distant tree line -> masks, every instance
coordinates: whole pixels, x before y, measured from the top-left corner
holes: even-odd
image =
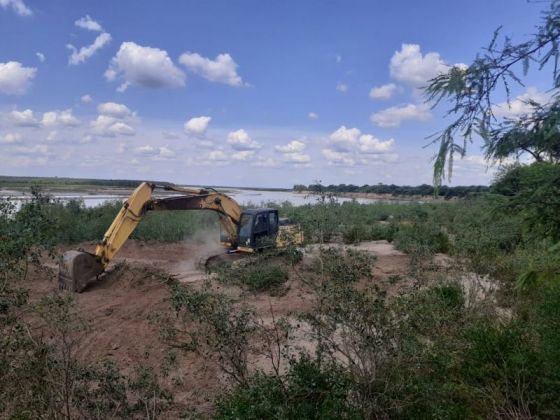
[[[293,190],[297,192],[307,191],[312,192],[352,193],[368,193],[389,195],[398,196],[427,196],[434,195],[434,188],[432,185],[424,184],[417,186],[402,186],[391,184],[385,184],[379,183],[375,185],[365,185],[359,186],[350,184],[328,185],[323,185],[319,183],[307,185],[299,184],[294,185]],[[446,186],[441,186],[438,190],[438,196],[446,198],[459,197],[464,197],[475,194],[488,191],[489,187],[480,185],[473,185],[469,186],[456,186],[452,187]]]
[[[54,187],[59,186],[94,186],[117,187],[129,188],[139,186],[137,185],[143,181],[135,180],[96,179],[58,177],[27,177],[5,176],[0,176],[0,187],[20,187],[24,188],[32,186],[50,186]]]

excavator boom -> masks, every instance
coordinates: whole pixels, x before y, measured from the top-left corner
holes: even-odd
[[[143,182],[134,191],[125,202],[105,234],[102,240],[97,246],[94,254],[83,251],[69,251],[64,253],[60,262],[59,277],[59,287],[63,289],[80,292],[101,274],[135,229],[148,211],[173,210],[211,210],[218,213],[220,222],[229,236],[229,242],[232,247],[236,247],[238,242],[237,228],[241,215],[241,208],[231,197],[213,190],[184,188],[166,184],[163,189],[184,194],[158,199],[153,199],[152,194],[157,185],[152,183]]]

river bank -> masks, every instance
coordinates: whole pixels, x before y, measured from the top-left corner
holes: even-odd
[[[439,197],[435,197],[432,195],[402,195],[382,194],[358,192],[332,192],[333,196],[338,198],[364,200],[372,200],[378,202],[395,202],[399,203],[408,202],[422,203],[431,202],[447,202],[451,200],[457,200],[457,197],[447,198]],[[307,191],[294,191],[294,194],[297,194],[307,196],[317,196],[317,192]]]

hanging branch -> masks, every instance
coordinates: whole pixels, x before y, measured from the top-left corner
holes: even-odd
[[[536,128],[529,124],[524,127],[513,120],[502,122],[497,119],[493,111],[493,95],[500,86],[505,90],[508,104],[510,103],[510,89],[513,84],[524,86],[523,82],[516,72],[521,64],[523,77],[527,75],[531,63],[537,64],[539,71],[552,61],[553,89],[560,87],[560,75],[558,70],[560,29],[560,0],[550,0],[550,8],[543,13],[542,20],[529,40],[519,44],[513,44],[510,38],[506,36],[501,47],[496,46],[502,27],[496,29],[490,43],[468,68],[453,66],[447,74],[442,74],[429,81],[429,85],[424,88],[427,101],[435,107],[445,99],[453,104],[446,114],[455,118],[445,129],[431,136],[429,145],[439,143],[439,148],[434,158],[434,184],[437,190],[446,176],[450,178],[452,174],[454,155],[462,156],[466,155],[468,143],[472,142],[473,134],[479,135],[485,142],[486,159],[504,159],[503,155],[498,153],[500,141],[510,140],[521,141],[509,130],[525,130],[524,135],[528,136]],[[534,111],[533,120],[555,118],[559,108],[556,97],[554,106],[546,110],[538,104],[528,101]],[[536,157],[547,153],[530,147],[525,150]],[[544,122],[540,127],[550,130],[538,135],[547,136],[554,134]],[[549,112],[554,107],[554,115]],[[514,152],[523,151],[521,147]]]

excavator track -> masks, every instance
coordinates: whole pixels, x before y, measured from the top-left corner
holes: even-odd
[[[229,252],[223,253],[211,256],[205,260],[204,264],[204,268],[207,273],[212,273],[218,271],[225,266],[230,265],[240,260],[252,255],[248,253],[238,252]]]

